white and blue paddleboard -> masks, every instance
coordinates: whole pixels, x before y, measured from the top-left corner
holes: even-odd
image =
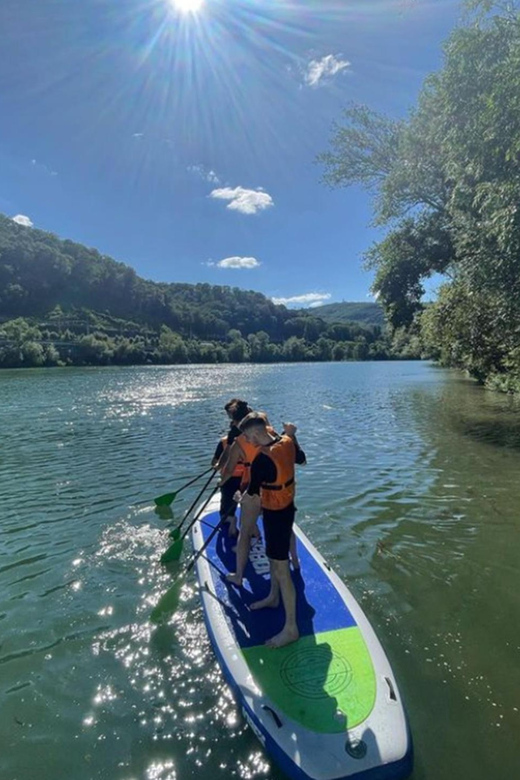
[[[235,539],[228,537],[226,526],[214,536],[196,563],[206,624],[217,658],[247,721],[267,752],[288,776],[297,780],[383,780],[408,777],[412,768],[412,744],[404,708],[392,670],[378,639],[354,597],[299,528],[295,525],[301,569],[292,573],[297,595],[297,618],[300,634],[299,641],[278,649],[266,648],[265,641],[281,630],[284,622],[284,608],[250,611],[249,604],[266,596],[269,590],[269,566],[262,541],[252,544],[242,589],[226,582],[226,575],[235,568]],[[217,496],[193,527],[192,538],[195,551],[200,550],[219,521]]]

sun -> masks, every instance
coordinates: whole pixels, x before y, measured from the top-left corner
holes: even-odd
[[[170,0],[174,8],[179,12],[185,14],[191,13],[195,13],[199,11],[204,3],[204,0]]]

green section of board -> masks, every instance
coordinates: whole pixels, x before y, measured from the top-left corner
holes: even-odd
[[[242,649],[243,654],[257,685],[276,707],[307,728],[320,733],[339,733],[363,723],[373,709],[376,693],[376,681],[372,662],[364,640],[358,626],[302,637],[298,642],[276,650],[263,646]]]

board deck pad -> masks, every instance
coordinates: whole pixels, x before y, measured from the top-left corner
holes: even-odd
[[[229,537],[227,524],[210,542],[204,554],[209,564],[215,593],[221,604],[225,618],[257,685],[272,702],[290,718],[316,733],[339,733],[359,725],[371,714],[376,698],[376,678],[367,646],[352,614],[331,581],[306,546],[298,541],[298,551],[301,569],[291,571],[297,597],[297,619],[300,635],[299,641],[278,649],[266,648],[265,641],[283,629],[284,613],[282,605],[275,609],[250,610],[250,604],[267,596],[270,587],[269,566],[262,541],[253,543],[241,588],[226,582],[226,574],[235,569],[236,556],[232,549],[236,544],[236,538]],[[205,541],[219,520],[218,512],[212,512],[199,525]]]

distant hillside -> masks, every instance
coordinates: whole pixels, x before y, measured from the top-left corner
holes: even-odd
[[[370,327],[384,325],[384,319],[382,307],[378,303],[372,302],[344,302],[340,303],[334,303],[312,308],[312,315],[322,318],[326,323],[339,322],[356,322]]]
[[[261,293],[224,286],[205,284],[157,283],[140,278],[132,268],[90,248],[43,231],[19,225],[0,214],[0,367],[73,365],[201,363],[389,359],[403,356],[403,347],[394,348],[387,334],[372,325],[381,321],[376,304],[333,304],[316,309],[297,311],[275,304]]]
[[[50,233],[20,225],[0,214],[0,320],[21,317],[45,320],[57,305],[64,312],[83,310],[98,312],[158,329],[163,325],[188,337],[209,338],[225,338],[230,329],[238,329],[244,336],[263,330],[273,339],[280,340],[286,337],[283,323],[294,315],[284,307],[276,305],[260,293],[223,286],[205,284],[155,283],[139,277],[131,267],[78,243],[61,239]]]

